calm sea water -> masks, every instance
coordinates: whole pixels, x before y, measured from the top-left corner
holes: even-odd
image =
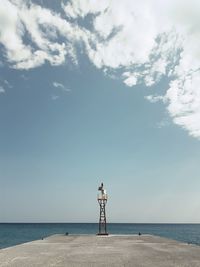
[[[98,224],[92,223],[0,223],[0,248],[4,248],[18,244],[34,240],[40,239],[47,236],[58,233],[81,234],[96,234],[98,230]],[[111,234],[137,234],[140,232],[144,234],[151,234],[169,238],[189,243],[200,245],[200,224],[124,224],[112,223],[108,225],[108,232]]]

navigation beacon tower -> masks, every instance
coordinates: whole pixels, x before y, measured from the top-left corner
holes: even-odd
[[[100,206],[100,210],[99,225],[99,231],[98,235],[108,235],[107,231],[106,218],[106,213],[105,208],[107,201],[108,195],[107,197],[106,191],[103,187],[103,183],[100,183],[102,184],[98,187],[98,191],[100,191],[100,192],[97,197],[98,202]]]

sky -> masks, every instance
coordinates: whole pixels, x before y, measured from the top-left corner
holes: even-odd
[[[1,0],[0,13],[0,222],[98,222],[99,208],[97,200],[98,187],[103,181],[108,194],[108,202],[106,208],[108,222],[151,223],[200,223],[200,218],[200,163],[200,13],[200,2],[196,0],[185,1],[173,0],[125,0],[121,1],[107,0],[71,0],[67,1],[29,0]]]

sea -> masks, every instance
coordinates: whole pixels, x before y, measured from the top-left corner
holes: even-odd
[[[98,224],[94,223],[0,223],[0,249],[35,240],[41,239],[54,234],[96,234],[98,231]],[[124,223],[110,223],[107,225],[108,233],[111,234],[138,234],[139,232],[142,234],[150,234],[168,238],[187,243],[192,244],[200,245],[200,224],[146,224]]]

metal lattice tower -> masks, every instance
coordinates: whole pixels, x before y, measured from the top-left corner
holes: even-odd
[[[99,225],[99,231],[98,235],[108,235],[107,230],[106,217],[106,213],[105,208],[107,201],[107,196],[106,191],[103,187],[103,183],[101,183],[101,186],[97,189],[102,193],[99,193],[97,198],[98,200],[98,202],[100,206],[100,210]]]

